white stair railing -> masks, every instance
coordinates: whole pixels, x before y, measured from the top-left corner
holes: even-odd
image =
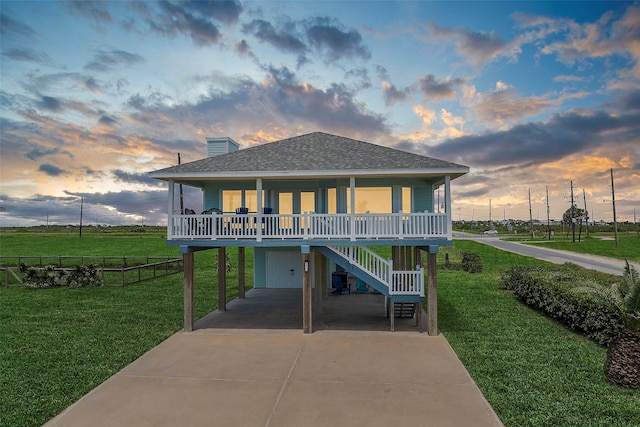
[[[407,271],[393,270],[392,261],[383,258],[374,252],[363,246],[342,246],[338,247],[327,247],[361,269],[376,278],[388,287],[389,291],[389,295],[416,295],[424,297],[424,269],[417,266],[416,271]]]
[[[332,250],[346,259],[352,264],[355,264],[363,270],[379,280],[388,287],[390,283],[390,273],[392,270],[392,265],[391,261],[383,258],[374,252],[363,246],[341,246],[339,247],[328,247]]]

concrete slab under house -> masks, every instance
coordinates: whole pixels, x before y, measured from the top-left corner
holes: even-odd
[[[241,300],[245,295],[245,248],[254,248],[254,287],[258,289],[287,288],[302,288],[303,332],[312,333],[313,310],[322,310],[322,301],[330,292],[364,290],[384,294],[385,307],[380,314],[389,317],[390,329],[394,330],[394,318],[409,308],[421,330],[422,302],[427,299],[427,330],[430,335],[437,335],[437,287],[436,256],[439,246],[452,244],[451,181],[469,172],[469,167],[383,146],[325,133],[317,132],[242,149],[232,138],[208,138],[207,158],[151,172],[149,176],[168,182],[168,244],[179,246],[184,259],[184,330],[193,331],[194,252],[216,249],[220,260],[225,258],[227,248],[237,247],[239,267],[238,293]],[[176,206],[176,184],[202,189],[203,211],[197,212]],[[219,311],[226,311],[226,278],[224,263],[220,263],[218,270]],[[385,259],[368,247],[391,246],[392,259]],[[435,191],[444,185],[444,203],[438,207]],[[421,265],[426,252],[427,266]]]

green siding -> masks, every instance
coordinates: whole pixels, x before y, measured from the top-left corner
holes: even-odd
[[[430,212],[434,212],[433,187],[429,186],[430,187],[414,187],[412,195],[413,203],[413,212],[422,212],[426,211]]]

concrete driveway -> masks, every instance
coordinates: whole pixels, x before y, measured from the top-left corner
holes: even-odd
[[[443,336],[432,337],[418,332],[413,319],[399,319],[395,326],[402,331],[392,333],[380,328],[389,328],[381,306],[374,303],[376,296],[352,294],[324,299],[322,314],[316,316],[317,331],[311,334],[301,333],[302,297],[298,290],[283,291],[253,290],[247,293],[247,299],[232,301],[225,313],[215,312],[198,322],[194,332],[175,334],[98,387],[49,422],[45,426],[175,426],[310,427],[415,425],[420,426],[502,426],[500,421]],[[362,315],[384,319],[367,330],[362,323],[351,323]],[[287,319],[289,325],[295,325],[299,314],[300,329],[285,329],[278,327],[278,320]],[[364,313],[375,306],[377,313]]]

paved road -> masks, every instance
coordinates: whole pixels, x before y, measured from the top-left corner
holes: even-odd
[[[624,269],[625,262],[617,259],[592,255],[581,254],[573,252],[553,249],[515,242],[500,240],[499,236],[481,236],[473,234],[461,232],[453,232],[454,239],[462,239],[471,240],[498,248],[507,251],[536,258],[558,264],[563,264],[568,262],[582,266],[586,268],[599,271],[610,274],[621,275]],[[636,269],[640,271],[640,266],[632,263]]]

